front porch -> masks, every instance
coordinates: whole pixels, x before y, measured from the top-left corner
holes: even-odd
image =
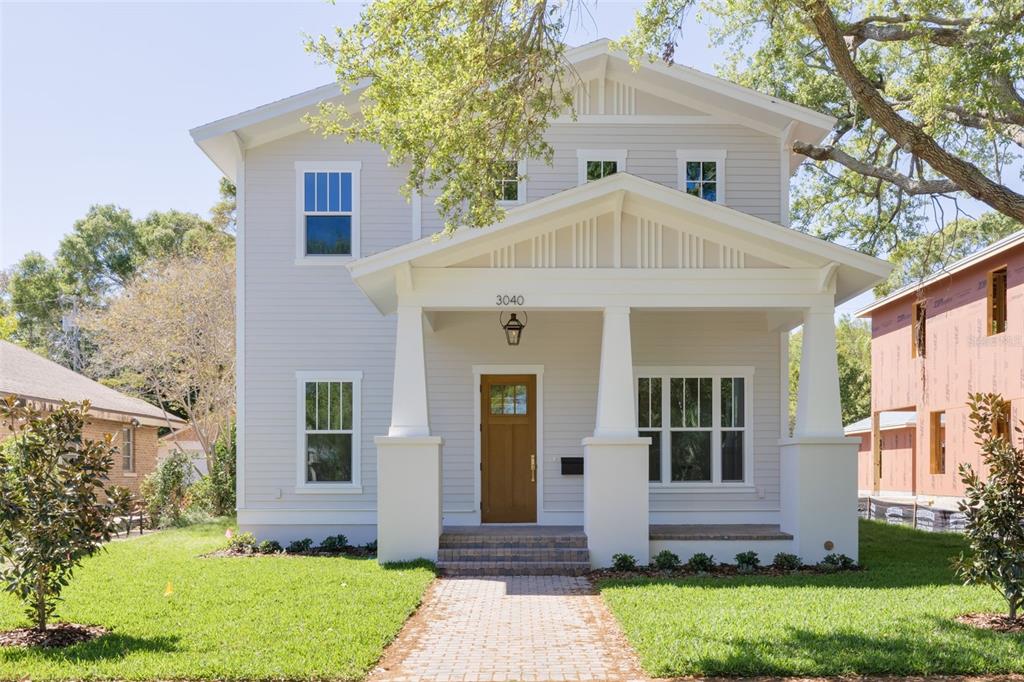
[[[842,436],[833,316],[835,303],[869,285],[878,276],[860,267],[875,261],[805,236],[625,175],[562,193],[576,198],[566,206],[542,206],[548,199],[511,211],[505,225],[438,243],[427,240],[358,261],[350,267],[355,280],[383,313],[398,313],[389,435],[377,438],[378,543],[380,561],[438,557],[443,544],[462,540],[444,526],[508,520],[582,526],[592,567],[608,566],[614,553],[632,554],[641,564],[665,547],[683,557],[715,547],[723,561],[735,543],[759,543],[815,561],[833,550],[857,557],[855,445]],[[786,332],[800,324],[804,332],[797,416],[791,437],[787,423]],[[500,310],[527,311],[532,317],[521,346],[509,348],[492,318]],[[565,499],[545,498],[557,457],[583,460],[577,484],[558,478]],[[488,402],[493,384],[511,391],[508,404]],[[487,506],[503,491],[510,508],[495,511]],[[747,532],[706,528],[745,523]],[[563,411],[557,421],[547,412],[554,404]],[[482,542],[498,536],[488,531],[474,536]],[[495,442],[507,450],[494,459]]]
[[[469,526],[445,526],[439,539],[438,568],[446,575],[482,576],[489,575],[583,575],[591,569],[587,536],[582,526],[481,524]],[[778,552],[791,550],[793,537],[773,524],[659,524],[649,526],[650,556],[666,549],[675,552],[684,563],[699,551],[713,554],[719,562],[730,563],[738,552],[754,550],[767,562]]]

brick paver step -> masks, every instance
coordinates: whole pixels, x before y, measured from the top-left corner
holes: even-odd
[[[532,561],[510,560],[479,560],[475,561],[439,561],[437,565],[441,574],[449,576],[563,576],[578,576],[585,575],[590,569],[590,561]]]
[[[589,550],[585,547],[521,548],[499,547],[457,547],[455,548],[440,548],[438,555],[438,561],[468,561],[501,560],[533,561],[584,562],[589,560]]]
[[[453,535],[441,534],[438,546],[442,548],[473,547],[502,547],[511,549],[518,548],[555,548],[564,547],[587,548],[587,538],[583,536],[556,536],[538,537],[516,536],[489,536]]]

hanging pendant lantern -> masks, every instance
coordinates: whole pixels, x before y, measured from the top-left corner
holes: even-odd
[[[502,322],[503,314],[499,314],[499,322],[505,333],[507,342],[509,346],[519,346],[522,334],[526,324],[519,320],[516,313],[511,313],[508,322]]]

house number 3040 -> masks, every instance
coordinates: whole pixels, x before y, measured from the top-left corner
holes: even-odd
[[[496,295],[496,306],[502,307],[503,306],[523,306],[525,300],[523,295],[500,295]]]

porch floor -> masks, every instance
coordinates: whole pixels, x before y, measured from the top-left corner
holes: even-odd
[[[793,540],[793,535],[781,531],[779,525],[767,524],[654,524],[649,527],[651,540],[687,540],[698,541],[721,540]],[[443,530],[444,535],[450,537],[466,536],[495,538],[502,537],[514,538],[519,537],[541,538],[546,537],[586,537],[582,526],[561,526],[526,524],[507,525],[501,524],[482,524],[474,526],[445,526]]]

